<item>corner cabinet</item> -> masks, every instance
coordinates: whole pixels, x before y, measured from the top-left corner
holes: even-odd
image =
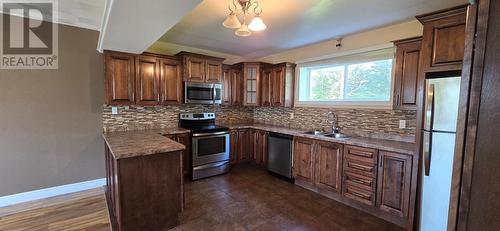
[[[263,79],[261,82],[261,89],[263,89],[261,93],[261,105],[265,107],[268,103],[269,106],[278,107],[293,107],[294,96],[293,91],[294,91],[295,73],[295,64],[287,63],[279,63],[281,64],[272,65],[265,68],[262,73],[263,75]]]
[[[183,64],[183,81],[197,82],[220,83],[222,79],[222,63],[224,59],[215,57],[197,54],[186,52],[181,52],[177,54],[176,53],[176,57],[181,57]]]
[[[395,76],[393,108],[400,110],[417,110],[417,89],[418,85],[417,83],[419,67],[421,45],[422,37],[416,37],[407,39],[395,41],[393,42],[396,46],[396,57]]]
[[[416,17],[424,26],[422,44],[422,56],[421,63],[423,72],[433,72],[456,71],[460,71],[462,68],[462,63],[464,55],[465,41],[465,31],[466,23],[467,5],[460,6],[428,14],[417,16]]]
[[[139,55],[109,51],[105,51],[105,98],[106,104],[113,105],[145,105],[178,104],[182,103],[182,91],[181,64],[178,58],[158,55],[146,53]]]
[[[247,106],[254,106],[258,105],[259,100],[258,87],[259,86],[260,64],[258,63],[244,63],[243,65],[243,69],[244,97],[243,104]]]

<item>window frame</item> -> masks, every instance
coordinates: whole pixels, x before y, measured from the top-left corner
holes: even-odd
[[[323,107],[336,108],[355,109],[359,108],[364,109],[393,109],[394,92],[395,80],[395,51],[396,50],[392,49],[390,53],[394,53],[394,57],[392,58],[391,73],[391,77],[389,97],[389,101],[365,100],[351,100],[347,99],[339,100],[316,100],[300,101],[299,97],[300,91],[300,71],[301,65],[297,65],[295,72],[294,91],[294,105],[298,107]],[[344,73],[346,70],[348,65],[360,63],[369,62],[370,61],[361,59],[358,61],[345,62],[326,64],[322,67],[329,67],[344,65],[345,67]],[[361,52],[345,55],[346,56],[354,56],[360,53],[368,53],[376,50],[367,51]],[[322,66],[318,64],[318,69]],[[395,48],[392,45],[390,48]],[[381,59],[373,59],[376,60],[383,60]],[[337,57],[343,57],[341,56],[334,56]],[[308,87],[310,88],[310,84]]]

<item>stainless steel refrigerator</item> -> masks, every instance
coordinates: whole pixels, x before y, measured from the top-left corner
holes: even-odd
[[[445,78],[430,78],[425,80],[426,89],[425,94],[425,107],[424,124],[422,132],[423,142],[423,155],[421,181],[422,179],[420,210],[420,230],[425,231],[443,231],[447,230],[448,215],[452,176],[452,170],[454,155],[456,129],[458,112],[460,88],[460,77],[447,77]]]

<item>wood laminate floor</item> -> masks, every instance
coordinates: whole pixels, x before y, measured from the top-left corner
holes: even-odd
[[[193,182],[186,182],[185,189],[186,202],[185,209],[181,216],[181,224],[172,231],[191,230],[268,230],[272,231],[289,230],[401,230],[401,228],[370,215],[269,175],[266,171],[245,165],[232,168],[229,174],[205,179]],[[8,208],[8,214],[0,208],[0,230],[110,230],[108,217],[102,189],[85,193],[81,193],[77,197],[69,195],[58,198],[46,199],[51,203],[36,202],[41,208],[36,208],[34,204],[19,206],[21,212],[17,212],[15,207]]]

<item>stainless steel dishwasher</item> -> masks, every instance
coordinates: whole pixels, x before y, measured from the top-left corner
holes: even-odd
[[[267,169],[269,172],[277,174],[291,181],[292,181],[292,150],[293,136],[277,133],[270,132],[267,137],[268,145],[267,165]]]

